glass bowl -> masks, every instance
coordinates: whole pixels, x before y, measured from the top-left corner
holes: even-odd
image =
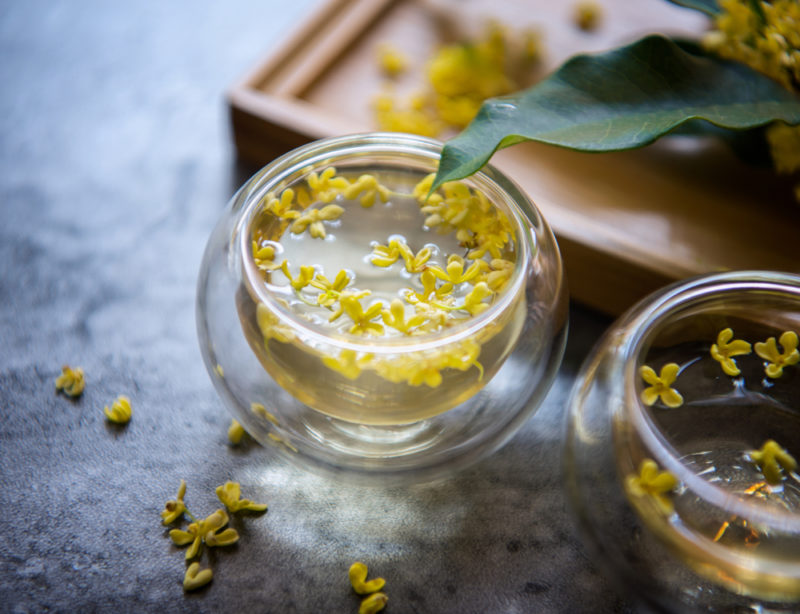
[[[773,272],[730,272],[701,277],[670,287],[647,298],[621,317],[607,332],[583,366],[571,395],[564,462],[567,489],[578,525],[597,563],[626,594],[633,593],[655,608],[671,611],[800,611],[800,482],[795,461],[800,458],[800,360],[796,348],[800,323],[800,276]]]
[[[428,479],[467,465],[502,446],[540,404],[561,361],[567,328],[567,299],[561,260],[554,237],[538,211],[513,183],[491,166],[464,181],[446,185],[428,198],[431,179],[438,165],[441,143],[412,135],[379,133],[320,140],[288,153],[258,172],[234,196],[207,243],[198,284],[197,319],[201,350],[210,375],[226,406],[256,440],[273,446],[302,465],[363,480],[395,481]]]

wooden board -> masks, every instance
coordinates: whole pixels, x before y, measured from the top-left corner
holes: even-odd
[[[771,269],[800,273],[800,207],[792,199],[790,182],[776,179],[769,170],[750,168],[736,159],[723,144],[711,140],[672,137],[640,150],[607,154],[586,154],[538,144],[523,144],[498,153],[492,162],[514,179],[535,202],[555,231],[566,264],[571,297],[611,314],[619,313],[645,294],[669,282],[697,274],[728,269]],[[478,34],[490,17],[519,29],[532,25],[542,32],[546,54],[541,71],[544,75],[574,53],[604,50],[654,32],[695,36],[708,25],[703,15],[657,0],[600,0],[604,18],[599,29],[589,34],[573,27],[570,16],[573,4],[544,0],[327,0],[274,52],[228,92],[236,147],[241,157],[262,164],[292,148],[317,138],[375,130],[371,101],[386,83],[378,68],[375,54],[380,43],[391,42],[411,59],[411,70],[393,85],[398,96],[420,89],[425,63],[444,36],[460,33]]]

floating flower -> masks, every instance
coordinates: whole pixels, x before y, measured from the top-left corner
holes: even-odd
[[[107,419],[111,422],[118,424],[125,424],[129,422],[131,418],[132,412],[131,404],[129,398],[121,394],[112,404],[111,407],[105,406],[104,413]]]
[[[330,203],[344,190],[348,188],[350,184],[345,178],[336,176],[336,169],[333,167],[328,167],[319,175],[315,172],[310,173],[307,181],[312,193],[311,197],[324,203]]]
[[[426,321],[426,317],[420,314],[416,314],[406,320],[406,309],[404,303],[398,299],[394,299],[391,303],[389,309],[385,309],[380,313],[384,323],[394,329],[409,335],[412,329],[422,324]]]
[[[377,244],[373,248],[373,252],[370,260],[373,265],[383,267],[388,267],[397,262],[401,256],[401,247],[404,243],[396,239],[391,239],[387,245]]]
[[[210,547],[231,545],[237,541],[239,536],[235,529],[230,528],[221,530],[228,522],[229,518],[225,510],[219,509],[203,520],[191,523],[186,530],[174,529],[170,531],[170,537],[177,546],[191,545],[186,553],[186,559],[189,560],[196,557],[199,553],[203,543]]]
[[[365,310],[356,296],[340,297],[340,306],[344,313],[353,321],[353,326],[348,330],[352,334],[362,334],[381,335],[385,332],[382,324],[372,321],[375,317],[379,316],[383,307],[383,303],[377,302],[372,304]]]
[[[245,430],[241,424],[236,420],[232,419],[227,433],[229,441],[234,445],[238,445],[241,441],[245,434]]]
[[[338,300],[342,292],[352,280],[343,268],[337,274],[333,282],[329,281],[328,278],[321,274],[317,274],[312,281],[308,284],[322,291],[317,297],[317,303],[321,306],[328,307]]]
[[[487,264],[485,261],[481,260],[474,262],[464,271],[465,262],[462,257],[454,254],[448,257],[448,263],[445,271],[440,267],[434,266],[428,268],[437,278],[451,283],[455,285],[473,280],[484,271]]]
[[[305,265],[301,265],[300,270],[297,276],[293,278],[288,266],[288,262],[284,260],[280,267],[281,270],[289,281],[292,288],[299,292],[301,290],[311,283],[315,274],[315,270],[313,266]]]
[[[376,578],[367,582],[368,569],[366,565],[360,562],[356,562],[351,565],[348,573],[349,579],[355,592],[362,595],[377,592],[386,584],[384,578]]]
[[[281,266],[274,262],[274,258],[276,254],[276,250],[274,246],[268,244],[266,245],[260,245],[256,240],[252,240],[252,253],[253,259],[257,267],[262,270],[273,270]]]
[[[644,389],[641,394],[641,399],[644,404],[649,406],[653,405],[660,396],[663,403],[669,407],[674,408],[681,406],[683,403],[683,397],[674,389],[670,386],[676,381],[680,366],[675,363],[670,363],[663,366],[659,375],[650,367],[646,365],[641,366],[639,372],[641,376],[650,386]]]
[[[639,475],[628,475],[625,482],[627,492],[633,496],[638,497],[650,496],[664,515],[670,515],[674,509],[673,503],[667,495],[676,488],[679,482],[673,474],[667,471],[659,471],[657,463],[650,459],[646,459],[641,462]]]
[[[360,201],[361,207],[368,208],[373,206],[377,196],[385,204],[388,200],[390,195],[390,191],[379,183],[374,175],[366,174],[360,176],[357,180],[349,185],[342,193],[344,197],[351,200],[361,195]]]
[[[411,289],[407,289],[406,294],[406,298],[411,304],[428,303],[435,299],[446,299],[452,292],[454,287],[452,283],[447,282],[438,288],[436,284],[436,276],[432,270],[426,269],[420,276],[420,280],[423,286],[422,292],[417,292]]]
[[[167,501],[164,509],[161,513],[162,521],[162,525],[169,525],[181,518],[186,510],[185,504],[183,500],[186,490],[186,484],[185,480],[181,479],[176,499]]]
[[[500,258],[494,258],[489,263],[489,271],[485,276],[485,280],[489,288],[498,293],[506,284],[512,275],[515,262]]]
[[[488,309],[489,305],[483,302],[484,299],[491,297],[493,293],[485,282],[478,282],[473,288],[464,298],[464,303],[460,308],[467,311],[474,316],[479,314]]]
[[[267,200],[266,209],[274,215],[282,219],[291,220],[297,219],[301,215],[299,211],[293,210],[295,194],[293,188],[286,188],[281,194],[280,199],[273,196]]]
[[[711,345],[710,352],[711,356],[721,364],[723,370],[727,375],[732,376],[740,375],[741,371],[733,359],[734,356],[741,355],[745,355],[751,352],[751,344],[742,340],[732,340],[734,334],[732,328],[726,328],[719,332],[716,343]]]
[[[778,352],[775,337],[769,337],[766,342],[757,342],[754,346],[756,354],[769,363],[765,366],[765,371],[768,377],[775,379],[781,377],[784,367],[794,365],[800,361],[800,352],[798,352],[798,335],[792,331],[785,331],[781,335],[779,340],[784,352]]]
[[[295,234],[302,234],[308,228],[311,236],[314,238],[326,238],[326,231],[323,222],[337,220],[345,210],[337,205],[328,205],[320,209],[313,209],[309,210],[294,221],[290,227],[290,231]]]
[[[793,471],[797,468],[797,463],[794,457],[786,450],[773,440],[768,440],[763,445],[760,450],[749,452],[750,459],[759,467],[768,483],[772,485],[778,485],[783,479],[781,468],[787,473]]]
[[[228,481],[223,485],[217,487],[215,491],[219,499],[226,507],[230,512],[234,513],[242,510],[246,510],[260,512],[267,510],[267,504],[259,504],[247,499],[241,499],[241,489],[239,483]]]
[[[56,390],[60,390],[65,394],[72,397],[76,397],[82,394],[85,386],[85,381],[83,369],[79,367],[73,368],[65,364],[62,368],[62,373],[56,378],[55,383]]]
[[[201,570],[199,562],[191,563],[186,570],[183,583],[184,590],[189,591],[195,590],[211,582],[213,575],[212,570],[208,568]]]

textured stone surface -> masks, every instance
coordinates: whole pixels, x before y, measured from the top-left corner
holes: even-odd
[[[172,611],[355,612],[359,601],[347,584],[347,567],[357,558],[388,580],[389,612],[549,612],[626,611],[628,607],[587,563],[566,513],[559,468],[563,409],[578,364],[607,322],[591,313],[575,309],[568,358],[543,408],[503,450],[473,468],[443,483],[388,490],[344,485],[291,468],[258,446],[228,447],[225,433],[229,420],[202,366],[194,326],[195,283],[203,246],[224,203],[252,169],[235,166],[222,94],[226,86],[252,65],[313,2],[106,2],[54,3],[38,0],[3,4],[0,17],[0,357],[0,610],[12,612]],[[192,595],[183,594],[184,553],[172,545],[158,515],[165,500],[174,496],[180,477],[188,481],[187,503],[202,515],[218,506],[212,488],[230,479],[240,481],[247,496],[271,504],[268,514],[234,519],[242,542],[204,557],[215,571],[212,585]],[[55,394],[53,382],[64,362],[84,366],[87,380],[86,392],[76,402]],[[106,424],[101,409],[121,393],[131,397],[134,419],[123,429]]]

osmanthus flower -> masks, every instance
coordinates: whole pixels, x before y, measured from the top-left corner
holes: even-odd
[[[310,189],[312,198],[323,203],[330,203],[340,194],[349,187],[350,183],[345,178],[337,176],[335,167],[328,167],[322,171],[319,175],[315,172],[311,172],[308,177],[307,182]]]
[[[448,298],[452,292],[454,287],[451,282],[446,282],[437,288],[437,277],[430,267],[421,273],[420,278],[423,288],[421,292],[414,291],[413,289],[407,289],[405,297],[408,302],[414,304],[426,303],[427,304],[434,300],[442,300]]]
[[[787,473],[793,471],[797,468],[797,461],[787,450],[783,448],[774,440],[768,440],[763,445],[760,450],[749,451],[749,458],[760,468],[767,482],[772,485],[778,485],[783,479],[781,468]]]
[[[656,462],[651,459],[646,459],[641,462],[638,475],[628,475],[625,481],[626,490],[631,496],[638,497],[650,496],[662,513],[667,516],[673,513],[674,507],[672,501],[668,495],[678,486],[679,481],[673,474],[667,471],[660,471]]]
[[[112,403],[110,409],[108,405],[104,407],[104,413],[108,421],[118,424],[125,424],[129,422],[132,415],[132,411],[130,399],[127,396],[121,395]]]
[[[376,614],[384,608],[388,602],[388,596],[382,592],[376,592],[363,599],[359,607],[358,614]]]
[[[399,107],[391,91],[385,91],[374,97],[372,104],[375,114],[377,126],[383,131],[412,133],[432,137],[438,135],[443,129],[443,125],[424,101],[424,96],[412,96],[408,105]]]
[[[252,240],[252,256],[257,267],[262,270],[273,270],[281,266],[273,261],[276,254],[276,248],[271,245],[260,245],[256,240]]]
[[[280,266],[280,268],[289,281],[292,288],[299,292],[301,290],[310,284],[315,275],[315,270],[313,266],[307,265],[301,265],[300,270],[297,276],[293,277],[289,269],[288,263],[285,259]]]
[[[256,317],[257,323],[265,341],[273,339],[282,343],[288,343],[294,339],[294,334],[290,327],[283,324],[278,317],[271,312],[263,303],[258,303],[256,310]]]
[[[245,430],[243,426],[236,420],[232,419],[227,433],[229,441],[234,445],[238,445],[241,441],[245,434]]]
[[[406,318],[406,308],[404,303],[398,299],[394,299],[390,304],[389,309],[382,309],[381,314],[383,322],[388,326],[405,334],[410,334],[413,329],[423,324],[426,320],[426,316],[418,313],[414,314],[410,318]]]
[[[186,490],[186,484],[185,480],[181,479],[176,499],[166,501],[164,510],[161,512],[162,524],[164,525],[168,525],[183,517],[184,512],[186,512],[186,507],[183,500]]]
[[[644,404],[650,406],[654,404],[660,396],[663,403],[672,409],[683,405],[683,397],[676,390],[671,387],[677,378],[679,370],[679,365],[675,363],[669,363],[663,366],[659,375],[650,367],[646,365],[642,365],[639,370],[641,376],[650,386],[644,389],[641,394],[641,399]]]
[[[491,297],[494,293],[485,282],[478,282],[473,288],[464,298],[464,304],[459,308],[468,311],[473,316],[477,315],[488,309],[489,304],[484,302],[484,299]]]
[[[476,281],[485,281],[491,290],[498,292],[503,288],[510,278],[513,272],[515,262],[500,258],[494,258],[489,263],[489,271],[485,273],[482,277],[476,278]]]
[[[370,364],[372,358],[372,354],[361,355],[354,350],[346,349],[340,352],[338,356],[323,356],[322,359],[323,364],[332,370],[337,372],[349,379],[354,380],[358,378],[364,368]]]
[[[783,373],[784,368],[800,362],[800,352],[798,352],[798,335],[793,331],[785,331],[780,336],[779,341],[783,351],[779,353],[776,342],[775,337],[769,337],[766,342],[757,342],[754,346],[756,354],[768,363],[765,368],[765,372],[767,376],[773,379],[779,378]]]
[[[169,534],[174,543],[178,546],[191,545],[186,553],[186,559],[189,560],[196,557],[199,553],[203,543],[210,547],[231,545],[238,541],[239,535],[235,529],[229,528],[222,530],[229,521],[229,517],[223,509],[219,509],[204,519],[190,524],[185,531],[181,529],[172,529]]]
[[[408,63],[407,59],[398,49],[391,45],[387,44],[383,44],[378,47],[378,62],[381,69],[387,76],[392,77],[398,76],[406,70]]]
[[[301,234],[308,229],[310,234],[313,238],[324,238],[327,236],[323,222],[336,220],[343,214],[344,210],[341,206],[331,204],[319,209],[309,209],[293,222],[290,227],[290,231],[295,234]]]
[[[241,499],[241,488],[239,483],[229,481],[222,485],[217,487],[215,491],[219,499],[231,513],[235,513],[242,510],[261,512],[267,510],[267,504],[262,504],[256,503],[248,499]]]
[[[417,200],[420,205],[430,204],[431,205],[435,205],[443,201],[443,196],[438,193],[429,194],[431,188],[436,175],[436,173],[430,173],[419,182],[415,186],[412,192],[413,197]]]
[[[372,253],[370,260],[373,265],[386,268],[397,262],[401,256],[401,245],[405,244],[397,239],[391,239],[387,245],[383,245],[378,243],[374,244]]]
[[[342,191],[342,195],[346,198],[351,200],[356,198],[360,195],[360,203],[362,207],[368,208],[373,206],[377,198],[380,198],[381,202],[386,203],[390,195],[390,191],[384,186],[380,184],[375,176],[370,174],[363,174],[356,181],[352,183]]]
[[[752,351],[751,344],[742,340],[733,340],[734,333],[731,328],[725,328],[719,332],[716,343],[711,345],[710,352],[711,356],[721,364],[723,370],[727,375],[732,376],[740,375],[741,371],[733,359],[735,356],[748,354]]]
[[[400,255],[404,260],[406,270],[411,273],[419,273],[426,269],[426,265],[433,253],[431,248],[426,246],[422,248],[415,254],[411,248],[406,244],[401,242],[399,247],[400,251]]]
[[[308,284],[322,292],[317,297],[317,304],[324,307],[330,306],[339,299],[341,293],[352,280],[343,268],[337,274],[332,283],[324,274],[317,274]]]
[[[384,328],[382,324],[372,321],[379,316],[383,308],[383,303],[379,302],[374,303],[365,310],[356,296],[342,296],[339,301],[342,311],[353,321],[353,325],[348,331],[353,334],[368,334],[378,336],[384,334]]]
[[[184,578],[183,583],[184,590],[189,591],[198,589],[209,583],[213,578],[213,571],[209,568],[201,570],[199,562],[194,562],[187,567]]]
[[[461,256],[455,254],[448,256],[448,262],[444,270],[440,267],[436,266],[432,266],[428,268],[437,278],[455,285],[473,280],[484,271],[488,268],[488,264],[483,260],[478,260],[470,264],[468,268],[464,271],[465,261]]]
[[[346,312],[344,305],[348,302],[353,300],[358,301],[370,295],[371,291],[367,290],[359,291],[353,291],[345,290],[338,294],[338,303],[336,308],[332,309],[332,313],[328,319],[329,322],[333,322]]]
[[[55,383],[56,390],[60,390],[65,394],[72,397],[76,397],[82,394],[85,386],[85,379],[83,369],[79,367],[73,368],[65,364],[62,368],[62,373],[56,378]]]
[[[281,194],[280,199],[273,196],[267,201],[266,209],[278,218],[289,220],[297,219],[301,215],[299,211],[293,209],[295,197],[295,191],[291,188],[286,188]]]
[[[368,569],[366,565],[360,562],[354,562],[350,567],[348,571],[348,576],[353,590],[360,595],[370,594],[381,590],[385,584],[384,578],[377,578],[367,581]]]

